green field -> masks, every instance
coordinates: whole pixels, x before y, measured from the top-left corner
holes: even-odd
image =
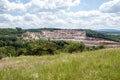
[[[95,51],[86,52],[80,53],[66,54],[68,53],[62,53],[58,55],[54,55],[52,56],[48,55],[44,56],[22,56],[18,57],[4,58],[1,60],[0,61],[0,80],[120,80],[120,49],[118,48],[116,49],[106,49]]]

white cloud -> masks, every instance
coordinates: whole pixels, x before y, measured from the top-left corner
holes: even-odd
[[[100,10],[103,12],[114,13],[119,13],[120,11],[120,0],[112,0],[110,1],[105,3],[100,6],[99,9]]]
[[[0,13],[7,13],[11,12],[18,13],[26,12],[29,13],[44,12],[51,12],[49,11],[53,12],[54,11],[55,12],[61,10],[65,10],[69,9],[69,8],[80,4],[80,0],[31,0],[28,2],[23,4],[23,3],[19,1],[20,2],[11,2],[8,0],[0,0]]]
[[[31,10],[33,12],[43,12],[56,11],[64,9],[67,9],[73,6],[79,5],[80,4],[80,0],[31,0],[29,3],[25,4],[25,5],[29,11]]]
[[[103,13],[99,11],[94,11],[96,10],[92,11],[85,11],[73,12],[67,13],[68,17],[66,21],[70,24],[69,25],[75,26],[73,27],[76,28],[88,28],[93,29],[108,28],[118,28],[118,26],[120,30],[119,24],[120,26],[120,18],[119,20],[120,17],[114,13],[112,14],[107,13]]]
[[[7,0],[0,0],[0,13],[8,13],[13,11],[14,12],[15,10],[16,14],[18,12],[22,12],[26,10],[24,4],[20,3],[19,4],[14,2],[10,2]]]
[[[31,28],[36,28],[49,27],[53,28],[51,27],[64,28],[88,28],[92,29],[109,28],[118,28],[120,24],[120,16],[119,18],[116,14],[102,13],[99,11],[80,11],[78,12],[57,12],[59,13],[45,12],[38,14],[40,15],[30,14],[28,13],[22,16],[14,16],[7,14],[1,14],[0,19],[1,23],[0,24],[1,26],[0,27],[5,26],[8,27],[8,25],[14,27]],[[64,14],[61,14],[62,13]],[[3,24],[4,22],[4,25]]]
[[[9,27],[16,28],[14,27],[29,28],[37,28],[48,27],[53,28],[51,27],[62,28],[88,28],[92,29],[107,28],[119,28],[120,30],[119,24],[120,26],[120,15],[118,12],[114,11],[114,13],[102,13],[105,12],[106,12],[106,9],[99,8],[103,10],[103,11],[104,12],[98,10],[84,11],[79,11],[75,12],[68,10],[70,8],[76,6],[80,4],[80,0],[32,0],[28,2],[23,4],[23,3],[19,1],[18,3],[14,2],[11,2],[7,0],[0,0],[0,28],[3,27]],[[107,12],[109,12],[109,10],[107,10]],[[104,3],[102,6],[105,5]],[[113,7],[108,7],[111,8]],[[23,14],[18,14],[21,13]],[[115,1],[117,0],[113,0]]]

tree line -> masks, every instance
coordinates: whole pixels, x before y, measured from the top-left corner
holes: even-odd
[[[85,46],[84,43],[79,43],[67,41],[53,41],[45,40],[39,39],[41,40],[27,42],[22,40],[11,41],[11,43],[10,45],[10,41],[4,41],[4,45],[1,45],[0,48],[0,58],[4,57],[8,57],[17,56],[15,57],[22,55],[26,55],[24,56],[31,55],[35,55],[39,56],[44,55],[52,55],[62,53],[60,52],[69,53],[79,52],[88,51],[102,49],[105,47],[103,45],[91,47]]]

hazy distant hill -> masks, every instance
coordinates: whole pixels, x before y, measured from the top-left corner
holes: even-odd
[[[120,30],[110,29],[102,29],[98,30],[95,30],[99,32],[112,33],[119,33],[120,35]]]

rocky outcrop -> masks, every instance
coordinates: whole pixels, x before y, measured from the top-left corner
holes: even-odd
[[[44,39],[56,40],[63,39],[67,40],[68,39],[81,40],[85,39],[86,37],[86,32],[84,31],[68,30],[57,30],[51,31],[45,30],[40,33],[38,32],[27,32],[23,33],[22,38],[25,40],[36,40],[41,38]]]
[[[26,32],[22,34],[22,39],[27,40],[36,40],[40,39],[42,35],[38,32]]]

